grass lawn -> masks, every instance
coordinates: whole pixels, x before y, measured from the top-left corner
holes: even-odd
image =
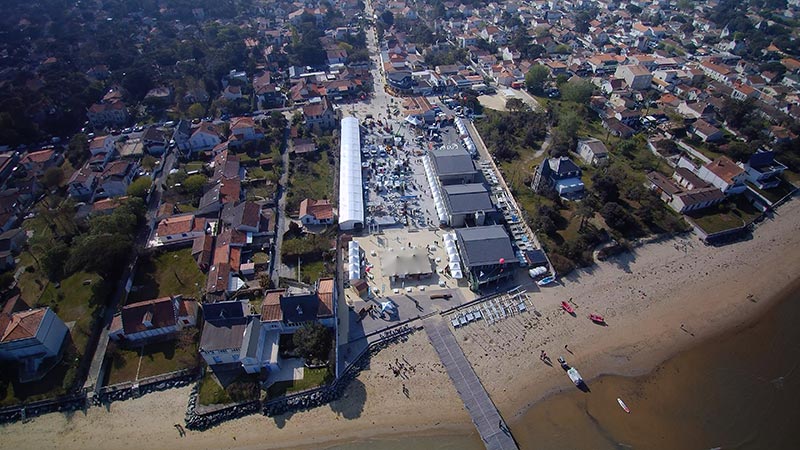
[[[211,370],[207,370],[206,375],[202,378],[197,402],[201,405],[210,405],[225,404],[258,398],[259,386],[257,380],[254,376],[243,374],[226,387],[222,387],[212,373]]]
[[[157,253],[141,257],[133,284],[137,289],[131,292],[128,299],[129,304],[134,302],[181,294],[190,297],[199,299],[207,277],[200,271],[191,255],[191,248],[186,248],[180,250]]]
[[[331,271],[326,269],[324,261],[313,261],[315,262],[303,263],[301,264],[300,271],[301,281],[311,284],[315,283],[319,278],[333,275]],[[292,270],[292,274],[297,275],[297,266],[289,266]]]
[[[262,183],[257,183],[258,187],[248,187],[246,190],[246,194],[247,200],[252,201],[267,199],[271,199],[275,196],[276,186],[274,185],[266,185]]]
[[[181,204],[176,205],[180,213],[184,213],[193,212],[197,210],[197,207],[196,207],[189,203],[179,203]]]
[[[252,262],[256,264],[265,264],[269,262],[270,258],[268,253],[266,252],[255,252],[252,256]]]
[[[304,376],[302,380],[286,381],[277,382],[270,386],[267,393],[268,398],[275,398],[284,395],[302,391],[324,385],[333,380],[333,375],[327,367],[314,369],[304,368]]]
[[[247,169],[247,173],[250,179],[262,179],[266,178],[267,174],[267,172],[263,169],[259,167],[252,167]]]
[[[757,188],[753,183],[747,182],[748,186],[773,203],[776,202],[790,193],[796,188],[785,181],[781,181],[781,183],[777,187],[770,189],[766,190]]]
[[[726,201],[726,204],[717,205],[713,208],[709,208],[689,215],[695,223],[708,233],[715,233],[745,225],[755,219],[761,213],[742,195],[738,195],[733,198]]]
[[[158,375],[188,368],[196,367],[199,362],[197,350],[197,344],[187,348],[180,348],[177,339],[147,345],[142,348],[123,349],[119,347],[111,356],[111,363],[108,368],[106,385],[110,385]],[[141,366],[139,361],[141,353]]]
[[[48,284],[36,305],[50,306],[65,323],[75,322],[71,329],[72,340],[81,355],[85,350],[92,328],[94,311],[106,302],[111,286],[105,285],[103,279],[97,274],[82,272],[78,272],[61,281],[60,287],[56,288],[53,283]],[[96,296],[104,297],[95,299]]]
[[[786,170],[783,174],[784,179],[790,183],[796,185],[800,185],[800,173],[794,172],[790,170]]]
[[[320,152],[316,160],[306,160],[301,157],[293,157],[291,163],[291,174],[289,180],[289,185],[287,207],[287,212],[290,214],[299,209],[299,205],[302,200],[306,198],[311,198],[318,199],[329,198],[333,190],[333,162],[328,156],[328,152]]]
[[[184,169],[187,173],[197,171],[202,171],[204,165],[202,162],[198,161],[191,161],[193,162],[188,162],[184,167]]]

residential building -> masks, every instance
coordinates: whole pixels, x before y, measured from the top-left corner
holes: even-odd
[[[651,87],[652,75],[648,69],[642,65],[621,65],[616,68],[615,74],[615,78],[624,79],[629,88],[635,90],[646,90]]]
[[[231,141],[236,142],[251,141],[263,138],[264,136],[262,131],[256,125],[253,119],[249,117],[236,117],[231,119],[230,123],[231,137]]]
[[[720,189],[726,195],[732,195],[741,193],[746,190],[746,186],[744,182],[746,178],[746,174],[744,169],[725,156],[721,156],[711,162],[706,164],[700,168],[697,174],[700,178]]]
[[[561,197],[572,199],[582,197],[584,193],[585,186],[581,179],[582,172],[580,168],[567,157],[561,157],[559,158],[547,158],[540,164],[535,173],[532,185],[532,189],[537,192],[543,192],[551,189],[557,192]]]
[[[212,224],[206,219],[200,218],[191,213],[185,214],[175,215],[161,220],[157,225],[154,239],[150,246],[155,246],[171,244],[188,243],[201,236],[205,235],[207,230]]]
[[[299,219],[303,225],[328,225],[333,223],[334,216],[333,207],[329,201],[325,199],[321,200],[309,199],[307,198],[300,202]]]
[[[332,329],[335,325],[334,300],[335,290],[334,281],[331,277],[318,280],[314,292],[302,291],[289,291],[282,289],[268,290],[262,302],[261,313],[261,321],[267,329],[277,331],[284,334],[292,333],[308,322],[317,322]]]
[[[250,307],[247,301],[222,301],[224,302],[208,303],[202,305],[204,322],[199,348],[199,353],[209,366],[224,364],[241,364],[241,352],[245,333],[248,323],[253,319],[250,314]]]
[[[203,151],[212,149],[221,142],[222,138],[214,125],[210,123],[202,122],[191,134],[191,136],[188,140],[189,148],[193,151]]]
[[[192,299],[184,299],[179,295],[132,303],[124,306],[120,313],[116,314],[109,329],[109,338],[134,345],[177,337],[177,333],[185,328],[196,326],[198,307],[197,302]]]
[[[34,176],[41,176],[48,168],[60,166],[64,160],[63,155],[52,149],[47,149],[28,153],[20,160],[20,164],[24,167],[26,171]]]
[[[11,361],[18,363],[19,377],[20,381],[24,383],[39,380],[56,364],[60,361],[64,340],[68,332],[67,326],[49,307],[32,309],[17,294],[7,300],[0,314],[0,360]]]
[[[746,180],[760,189],[768,189],[776,187],[781,183],[781,174],[786,170],[786,166],[775,159],[775,152],[767,151],[759,151],[752,155],[743,166]]]
[[[684,180],[687,178],[682,177],[679,172],[681,168],[678,168],[673,176],[675,180],[668,178],[659,172],[653,171],[647,174],[647,181],[646,185],[649,189],[654,190],[667,205],[678,213],[685,213],[702,209],[712,206],[724,200],[725,196],[720,189],[700,180],[700,183],[687,185],[685,181],[682,183],[676,180]],[[697,178],[686,169],[683,169],[695,178]]]
[[[716,142],[722,140],[724,136],[721,130],[702,119],[698,119],[689,127],[690,131],[704,142]]]
[[[122,100],[115,100],[117,101],[96,103],[89,107],[87,111],[87,117],[92,126],[99,128],[106,126],[119,126],[124,125],[129,121],[129,116],[126,105]]]
[[[303,106],[303,114],[306,126],[311,127],[317,126],[322,129],[331,129],[336,127],[336,114],[327,97],[323,97],[320,101],[307,104]]]
[[[138,162],[118,160],[110,163],[99,176],[93,199],[102,199],[114,197],[119,197],[125,195],[128,187],[131,183],[139,168]]]
[[[608,159],[608,150],[604,143],[598,139],[590,138],[591,139],[579,140],[577,146],[577,152],[581,159],[588,164],[597,166],[606,163]]]

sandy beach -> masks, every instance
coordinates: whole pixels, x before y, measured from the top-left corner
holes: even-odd
[[[561,284],[530,295],[541,317],[533,313],[516,316],[494,325],[478,323],[453,332],[495,403],[514,430],[514,422],[530,405],[555,392],[573,388],[560,368],[544,365],[537,356],[545,349],[553,360],[562,355],[589,380],[601,374],[640,375],[687,347],[756,318],[770,306],[770,298],[800,275],[800,202],[792,201],[781,208],[775,218],[759,225],[752,239],[723,247],[707,247],[693,236],[638,247],[634,252],[570,275]],[[252,416],[226,423],[205,432],[190,432],[182,439],[172,424],[182,423],[189,388],[177,389],[111,405],[110,410],[94,408],[68,416],[52,414],[21,423],[3,426],[3,448],[177,448],[248,448],[315,447],[385,435],[460,434],[475,433],[468,416],[423,330],[378,354],[347,390],[344,398],[325,407],[276,418]],[[575,302],[577,317],[568,316],[557,305],[570,298]],[[586,316],[595,312],[606,316],[609,327],[593,325]],[[397,377],[389,367],[397,361],[410,368]],[[408,388],[408,398],[403,392],[403,383]]]

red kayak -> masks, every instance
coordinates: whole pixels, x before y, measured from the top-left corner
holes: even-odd
[[[595,314],[590,314],[589,317],[590,320],[598,324],[605,324],[605,321],[603,317],[599,315]]]
[[[563,309],[570,314],[574,314],[574,310],[572,306],[568,303],[566,301],[562,301],[561,304],[562,309]]]

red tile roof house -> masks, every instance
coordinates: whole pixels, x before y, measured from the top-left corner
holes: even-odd
[[[30,173],[36,176],[40,176],[48,169],[52,167],[56,167],[62,164],[64,160],[63,156],[51,149],[49,150],[42,150],[26,154],[21,160],[22,166]]]
[[[115,315],[109,330],[109,338],[126,343],[138,345],[147,342],[152,342],[174,338],[178,332],[188,327],[196,326],[198,307],[197,302],[192,299],[184,299],[179,295],[138,302],[127,305],[122,308],[121,312]]]
[[[323,224],[328,225],[333,223],[334,214],[333,213],[333,208],[328,200],[322,200],[304,199],[300,204],[299,219],[303,225],[319,225]]]
[[[49,308],[30,309],[20,297],[17,295],[7,300],[0,314],[0,360],[16,362],[18,364],[20,381],[24,383],[41,379],[61,359],[64,340],[67,334],[68,330],[64,322]]]
[[[187,242],[186,243],[192,242],[195,238],[205,234],[208,223],[206,219],[197,217],[190,213],[168,217],[160,221],[157,226],[154,239],[151,241],[150,246],[157,246]]]
[[[697,174],[700,178],[720,189],[726,195],[732,195],[744,192],[747,188],[745,183],[746,175],[745,171],[741,166],[736,164],[729,157],[722,156],[701,167]]]
[[[317,281],[314,293],[296,293],[290,294],[284,289],[268,290],[262,302],[261,315],[261,322],[270,330],[276,330],[282,333],[292,333],[307,321],[316,321],[328,327],[334,327],[335,322],[334,305],[335,286],[333,278],[322,278]]]

